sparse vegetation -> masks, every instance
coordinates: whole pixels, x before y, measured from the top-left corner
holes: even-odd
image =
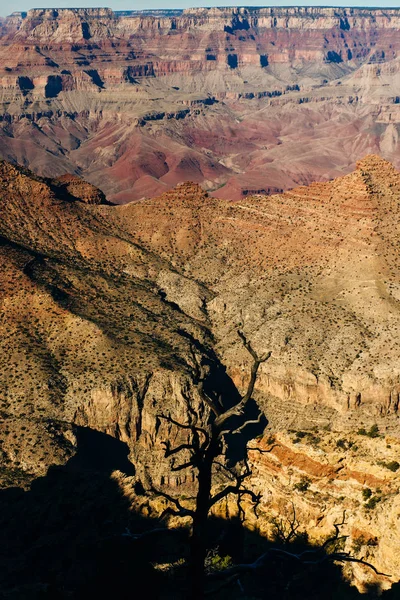
[[[377,464],[393,472],[396,472],[400,467],[400,463],[396,461],[391,461],[387,462],[383,461],[378,461],[378,463]]]
[[[380,437],[379,429],[377,424],[373,424],[368,431],[364,428],[360,428],[357,432],[358,435],[366,436],[372,438],[376,438]]]
[[[294,436],[293,442],[297,444],[298,443],[302,441],[311,445],[316,446],[320,443],[321,439],[321,437],[310,431],[292,431],[291,429],[290,434],[291,432]]]
[[[364,506],[368,509],[371,510],[375,509],[377,505],[381,500],[382,498],[379,496],[372,496],[365,504]]]
[[[295,484],[294,484],[293,488],[298,491],[303,493],[307,491],[310,485],[310,481],[308,478],[304,477],[302,477],[300,481]]]
[[[369,488],[364,488],[362,491],[362,496],[365,501],[369,499],[372,495],[372,490]]]
[[[232,557],[228,555],[222,556],[219,554],[219,550],[220,549],[216,548],[208,551],[205,561],[205,573],[211,573],[221,571],[228,568],[232,565]]]

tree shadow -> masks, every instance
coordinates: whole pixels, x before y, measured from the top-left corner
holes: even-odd
[[[119,470],[128,475],[134,474],[134,467],[128,459],[128,449],[125,444],[107,435],[85,428],[77,428],[78,451],[65,466],[50,467],[46,476],[34,480],[28,492],[15,487],[0,491],[0,600],[80,600],[92,598],[183,600],[188,598],[187,572],[183,564],[188,552],[188,530],[183,527],[172,532],[164,531],[150,532],[163,526],[155,515],[142,516],[133,511],[129,500],[122,492],[115,478],[110,477],[112,471]],[[208,597],[222,600],[249,599],[310,600],[352,600],[360,597],[359,592],[344,580],[339,566],[328,561],[319,565],[306,565],[272,554],[262,569],[244,575]],[[231,556],[234,564],[251,562],[271,548],[280,545],[268,541],[255,531],[250,531],[237,519],[226,520],[210,518],[208,524],[208,547],[211,551],[209,568],[213,570],[212,556]],[[313,549],[303,537],[288,548],[292,553]],[[399,598],[399,585],[382,595],[389,600]],[[218,578],[208,585],[210,591],[220,586],[221,582]],[[377,590],[371,587],[365,598],[376,598]],[[127,528],[140,536],[135,539],[124,534]],[[152,565],[166,564],[164,572]]]
[[[255,600],[351,600],[371,599],[379,597],[390,600],[400,598],[399,585],[395,584],[391,590],[382,593],[380,582],[366,586],[365,592],[361,593],[345,579],[341,565],[330,560],[324,560],[328,555],[329,549],[323,550],[309,543],[306,535],[300,535],[289,543],[270,541],[243,526],[239,519],[224,520],[212,517],[209,522],[209,547],[214,549],[209,567],[208,597],[220,600],[230,600],[244,598]],[[243,572],[238,579],[221,578],[218,574],[222,563],[226,569],[238,564],[254,563],[263,554],[268,554],[261,568]],[[306,561],[299,561],[296,557],[305,552],[308,553]],[[220,559],[225,557],[225,561],[215,559],[216,553]],[[231,557],[232,561],[227,564],[226,557]],[[318,564],[314,564],[316,558],[320,559]]]
[[[129,500],[123,495],[117,481],[109,476],[117,469],[128,475],[134,475],[134,467],[128,459],[128,448],[125,444],[105,434],[85,428],[76,428],[77,452],[65,466],[51,466],[46,475],[33,481],[28,492],[14,487],[0,491],[0,600],[32,600],[49,598],[60,599],[102,597],[132,599],[132,585],[136,590],[145,585],[147,598],[159,598],[163,578],[150,564],[164,553],[166,560],[174,560],[176,553],[182,553],[179,540],[166,545],[161,534],[157,543],[150,537],[136,540],[123,535],[126,528],[135,533],[146,532],[160,525],[156,518],[141,516],[132,511]]]

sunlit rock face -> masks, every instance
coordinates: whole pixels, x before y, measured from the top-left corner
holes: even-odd
[[[400,264],[399,248],[400,173],[386,160],[372,154],[359,161],[353,173],[325,183],[317,183],[272,196],[253,195],[235,203],[213,197],[195,183],[185,183],[154,198],[119,206],[111,206],[100,191],[76,177],[42,178],[24,168],[0,161],[0,355],[2,362],[0,374],[2,485],[27,485],[54,465],[64,465],[77,453],[79,426],[108,435],[126,444],[136,475],[115,475],[124,494],[135,506],[150,498],[135,496],[135,482],[148,489],[155,485],[177,495],[192,495],[196,484],[194,470],[172,471],[162,442],[184,443],[180,429],[161,418],[162,414],[185,424],[189,407],[207,420],[193,380],[193,348],[208,361],[221,392],[227,394],[230,377],[240,391],[245,389],[250,369],[249,357],[236,332],[241,328],[258,353],[273,352],[269,360],[261,365],[254,396],[269,422],[265,433],[248,444],[252,474],[247,483],[261,495],[260,518],[256,523],[249,508],[248,524],[270,533],[272,515],[290,515],[293,505],[302,527],[316,540],[324,539],[346,510],[346,549],[367,557],[383,573],[399,572],[398,490],[399,404],[400,385],[398,351]],[[361,586],[370,579],[370,572],[358,565],[348,575]],[[215,508],[226,516],[237,507],[229,504]]]
[[[378,153],[398,165],[398,132],[400,87],[398,73],[399,31],[399,10],[312,8],[200,8],[181,11],[139,11],[113,12],[109,9],[36,9],[23,13],[15,13],[0,22],[0,157],[32,168],[38,175],[55,177],[68,173],[80,175],[105,191],[109,200],[119,203],[158,195],[186,180],[196,181],[216,197],[234,200],[257,193],[270,194],[315,181],[324,181],[352,171],[359,157],[369,152]]]

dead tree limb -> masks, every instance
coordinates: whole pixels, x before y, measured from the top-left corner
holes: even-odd
[[[377,575],[385,577],[391,577],[391,575],[378,571],[374,565],[366,561],[349,556],[345,553],[330,554],[315,560],[305,560],[304,555],[312,553],[316,554],[319,550],[308,551],[298,554],[294,553],[278,548],[271,548],[259,557],[252,563],[239,564],[219,572],[208,575],[208,580],[230,577],[234,574],[238,576],[243,573],[259,570],[263,568],[272,555],[279,555],[283,558],[292,559],[305,565],[320,565],[326,561],[351,562],[361,564],[373,570]]]
[[[391,575],[381,572],[372,564],[362,559],[355,558],[348,552],[338,552],[326,553],[327,546],[348,536],[340,536],[340,527],[345,524],[345,511],[343,511],[342,522],[334,524],[335,534],[324,543],[321,547],[297,553],[286,550],[288,549],[274,547],[270,548],[253,562],[240,564],[231,567],[217,573],[210,574],[206,577],[210,581],[220,579],[224,580],[221,585],[209,591],[207,595],[211,595],[215,593],[238,579],[243,574],[262,570],[267,564],[272,557],[279,557],[284,560],[292,560],[305,567],[310,566],[319,566],[327,562],[344,562],[360,564],[369,568],[378,576],[387,577],[391,577]],[[296,516],[294,506],[292,515],[290,532],[282,537],[288,544],[298,528],[298,522]]]
[[[248,350],[253,359],[250,378],[247,388],[246,393],[243,395],[238,403],[229,409],[221,413],[215,420],[214,425],[217,429],[221,430],[222,425],[232,416],[242,416],[245,407],[247,403],[251,398],[252,394],[253,394],[258,372],[260,365],[268,360],[271,356],[273,352],[269,352],[261,357],[255,352],[250,343],[242,332],[238,329],[238,334],[243,343],[244,347]],[[244,429],[245,424],[243,424]]]
[[[168,494],[157,488],[153,487],[152,486],[151,491],[167,500],[176,507],[177,511],[169,507],[164,511],[162,517],[168,514],[171,514],[175,516],[187,517],[188,516],[194,518],[194,511],[183,506],[178,499]]]
[[[172,424],[173,424],[181,429],[193,430],[193,429],[200,432],[207,438],[209,434],[208,433],[205,429],[196,425],[191,424],[187,424],[179,423],[181,422],[175,420],[169,415],[160,414],[156,416],[160,419],[163,419],[167,421]]]
[[[324,543],[321,550],[325,550],[331,544],[336,542],[340,539],[347,539],[348,536],[340,536],[340,527],[346,524],[345,521],[346,512],[344,509],[342,517],[342,521],[339,523],[334,523],[335,534],[331,537],[327,539]]]

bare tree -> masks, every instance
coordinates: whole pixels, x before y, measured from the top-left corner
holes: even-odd
[[[187,398],[188,414],[188,423],[181,423],[175,420],[169,415],[159,415],[160,418],[191,434],[188,441],[173,448],[169,441],[164,442],[165,457],[172,457],[171,466],[172,471],[179,471],[193,467],[197,472],[197,493],[195,497],[194,508],[187,508],[176,498],[158,489],[152,489],[173,504],[166,512],[175,515],[192,517],[192,532],[190,540],[190,558],[189,571],[191,587],[190,597],[194,600],[204,598],[205,574],[205,562],[207,550],[207,521],[211,508],[232,493],[236,497],[239,516],[244,517],[241,501],[246,496],[255,502],[255,510],[261,497],[244,486],[244,481],[251,473],[245,457],[241,468],[228,466],[223,456],[218,460],[226,447],[226,435],[240,435],[248,425],[259,423],[263,415],[260,410],[256,419],[246,417],[246,409],[253,393],[260,365],[270,358],[271,352],[261,356],[256,353],[242,331],[238,331],[238,335],[252,359],[250,378],[244,395],[240,395],[233,401],[216,395],[206,387],[210,367],[201,360],[194,347],[192,348],[193,368],[193,382],[196,387],[202,403],[210,409],[208,423],[199,425],[199,417]],[[213,477],[216,471],[225,474],[229,481],[221,490],[213,493]],[[176,458],[185,450],[189,459],[177,463]]]
[[[159,419],[164,420],[185,433],[183,442],[173,447],[169,440],[164,441],[165,457],[171,458],[171,471],[176,472],[191,468],[197,471],[197,493],[186,506],[177,498],[153,486],[152,491],[168,500],[169,506],[163,513],[192,519],[192,528],[190,543],[189,572],[190,589],[189,596],[192,600],[204,599],[206,581],[205,564],[207,553],[207,523],[211,509],[219,502],[231,495],[236,498],[239,518],[242,522],[245,516],[241,501],[246,497],[252,501],[255,514],[260,500],[260,495],[245,486],[245,480],[252,474],[247,459],[247,450],[257,450],[263,454],[271,452],[275,445],[267,449],[252,448],[247,445],[245,436],[245,451],[240,465],[231,466],[226,458],[230,436],[240,436],[248,426],[260,423],[263,414],[257,406],[257,418],[250,417],[248,409],[254,390],[260,365],[271,357],[271,351],[259,357],[242,331],[237,332],[252,361],[250,376],[246,391],[243,395],[234,389],[235,397],[219,394],[210,382],[211,376],[210,363],[191,347],[193,366],[192,380],[201,402],[197,410],[193,407],[189,394],[184,395],[187,407],[187,423],[181,423],[167,414],[158,415]],[[238,564],[207,576],[208,583],[216,582],[216,587],[208,590],[207,594],[217,593],[220,589],[236,582],[243,591],[242,576],[249,573],[266,573],[271,560],[285,561],[303,568],[312,567],[322,568],[323,564],[335,562],[344,563],[349,562],[361,564],[371,569],[378,575],[390,577],[376,569],[373,565],[342,550],[340,543],[346,536],[340,536],[340,529],[345,523],[345,512],[341,522],[334,525],[335,533],[321,546],[296,552],[289,545],[301,538],[299,531],[300,524],[297,518],[294,505],[292,503],[293,515],[285,521],[281,518],[275,518],[276,544],[270,545],[268,549],[251,563]],[[223,474],[228,483],[216,485],[215,474]],[[205,413],[208,406],[208,418]]]

